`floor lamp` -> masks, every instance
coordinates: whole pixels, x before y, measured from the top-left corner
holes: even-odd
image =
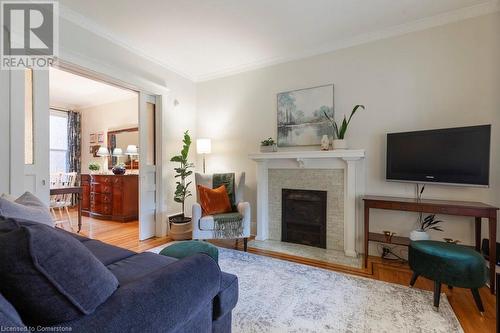
[[[197,149],[197,153],[203,155],[203,173],[205,173],[206,172],[205,161],[206,154],[210,154],[211,152],[211,139],[207,138],[199,138],[201,139],[197,139],[196,145]]]

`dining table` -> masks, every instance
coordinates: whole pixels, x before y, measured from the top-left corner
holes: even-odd
[[[78,234],[81,230],[82,224],[82,203],[83,187],[79,186],[72,186],[70,187],[51,187],[50,190],[50,195],[56,195],[73,194],[76,198],[77,202],[78,222],[78,228],[77,230]]]

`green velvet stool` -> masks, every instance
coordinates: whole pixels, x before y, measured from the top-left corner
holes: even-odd
[[[204,253],[208,255],[218,262],[218,251],[217,247],[209,243],[202,241],[183,241],[181,242],[175,243],[162,249],[159,254],[175,258],[180,259],[191,256],[198,253]]]
[[[410,267],[413,271],[413,275],[409,286],[413,287],[418,277],[423,276],[434,281],[434,308],[438,310],[441,290],[441,284],[447,284],[450,288],[457,287],[470,289],[478,309],[482,314],[484,310],[478,289],[484,286],[487,280],[487,271],[484,259],[481,255],[473,249],[465,246],[437,241],[412,241],[409,247],[409,263]]]

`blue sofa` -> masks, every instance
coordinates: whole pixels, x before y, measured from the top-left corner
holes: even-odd
[[[222,272],[216,262],[206,254],[199,254],[180,260],[148,252],[137,253],[77,235],[71,234],[96,256],[114,275],[119,283],[119,288],[102,304],[92,313],[69,322],[60,323],[54,327],[71,327],[72,332],[191,332],[231,332],[231,312],[238,300],[238,281],[236,276]],[[12,305],[0,294],[0,327],[24,326],[21,319]],[[66,232],[58,229],[58,232]]]

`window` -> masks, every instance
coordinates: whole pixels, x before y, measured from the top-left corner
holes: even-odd
[[[66,161],[68,150],[68,134],[67,129],[68,117],[66,112],[62,111],[51,110],[50,117],[50,172],[53,173],[63,172],[67,172]]]

